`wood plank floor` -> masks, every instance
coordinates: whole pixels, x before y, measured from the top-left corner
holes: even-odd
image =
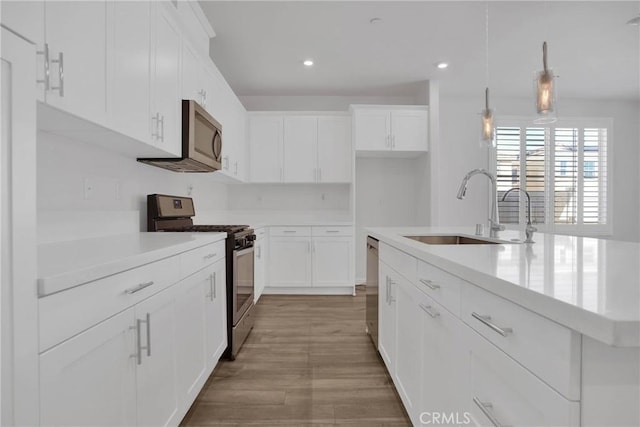
[[[378,427],[383,426],[411,426],[382,362],[365,332],[365,305],[364,288],[358,287],[357,296],[263,296],[257,305],[255,326],[235,361],[221,361],[183,421],[182,426],[229,426],[252,425],[276,426],[335,425]]]

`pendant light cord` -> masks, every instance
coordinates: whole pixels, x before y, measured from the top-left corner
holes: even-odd
[[[548,71],[547,66],[547,43],[545,40],[543,43],[543,67],[545,75]]]
[[[489,88],[489,5],[488,0],[485,4],[485,73],[486,87]]]

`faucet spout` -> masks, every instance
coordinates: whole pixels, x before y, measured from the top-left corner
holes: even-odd
[[[500,201],[504,201],[509,193],[513,191],[518,191],[526,195],[527,201],[527,224],[525,228],[525,235],[526,239],[525,239],[524,243],[534,243],[533,238],[533,233],[538,229],[532,225],[531,218],[532,218],[531,213],[531,199],[530,195],[527,191],[522,189],[518,187],[513,187],[505,192],[502,197]]]
[[[505,227],[499,223],[498,203],[497,196],[497,182],[495,176],[491,173],[484,169],[474,169],[466,174],[463,179],[461,185],[457,194],[457,198],[461,200],[465,198],[468,181],[474,176],[480,174],[485,176],[490,180],[492,189],[489,202],[491,207],[491,212],[489,220],[490,230],[490,237],[497,237],[499,231],[505,230]]]

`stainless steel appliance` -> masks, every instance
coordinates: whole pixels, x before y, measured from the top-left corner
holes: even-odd
[[[366,278],[366,320],[367,330],[377,350],[378,347],[378,317],[379,271],[378,260],[379,262],[378,249],[378,240],[369,236],[367,237],[367,265]]]
[[[147,231],[184,232],[227,232],[227,238],[225,244],[227,291],[227,329],[228,345],[224,356],[233,361],[254,325],[253,311],[254,281],[254,241],[256,237],[253,229],[246,225],[194,225],[192,217],[196,215],[192,198],[153,194],[147,196]]]
[[[193,100],[182,100],[182,156],[177,158],[139,158],[138,161],[144,163],[177,172],[211,172],[219,170],[221,166],[222,140],[222,126],[202,107]],[[164,118],[157,117],[159,128],[164,129]],[[164,133],[162,129],[159,138],[164,139]]]

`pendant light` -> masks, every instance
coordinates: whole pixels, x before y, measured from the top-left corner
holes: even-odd
[[[481,114],[481,143],[491,143],[491,145],[495,147],[495,143],[494,111],[489,106],[489,29],[489,5],[487,1],[485,8],[485,67],[486,65],[485,74],[486,81],[485,96],[485,107]]]
[[[535,82],[536,109],[538,116],[533,122],[537,124],[553,123],[557,120],[556,111],[556,85],[554,73],[547,65],[547,41],[543,42],[543,70],[536,73]]]

